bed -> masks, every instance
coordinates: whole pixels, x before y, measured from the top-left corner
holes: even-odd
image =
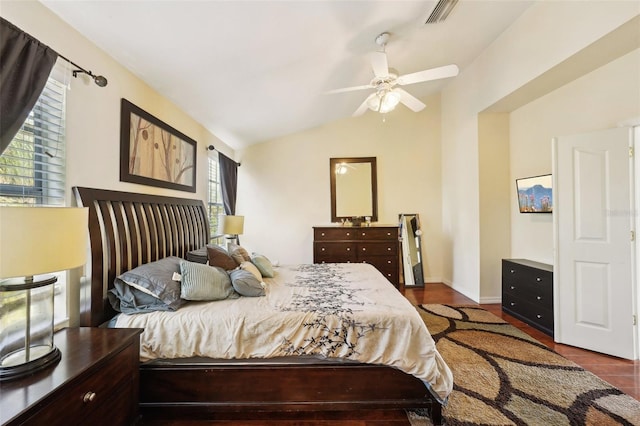
[[[448,369],[442,366],[435,373],[440,378],[430,385],[412,373],[415,362],[406,362],[400,349],[388,356],[395,365],[381,365],[379,353],[373,358],[377,363],[361,362],[353,353],[369,352],[363,342],[355,351],[351,341],[330,350],[338,355],[327,357],[327,345],[316,345],[320,350],[308,352],[309,336],[305,335],[284,344],[284,340],[259,349],[267,358],[246,357],[225,359],[198,352],[187,353],[155,352],[155,346],[142,343],[140,374],[140,409],[142,414],[151,413],[168,417],[211,418],[219,413],[255,411],[275,412],[290,411],[324,411],[374,409],[427,408],[435,424],[441,424],[441,406],[451,385]],[[145,323],[147,314],[121,316],[114,320],[116,313],[106,297],[117,276],[136,267],[173,256],[186,259],[188,253],[206,246],[209,241],[207,212],[201,200],[197,200],[78,187],[73,188],[78,205],[89,208],[89,228],[91,255],[87,280],[81,283],[80,317],[82,326],[104,326],[109,320],[120,321],[124,317],[130,317],[118,325],[124,327],[145,327],[148,335],[162,334],[163,326],[153,331],[151,323]],[[283,267],[277,274],[282,280],[267,281],[269,298],[242,298],[214,303],[234,311],[241,305],[255,302],[244,299],[255,299],[266,305],[278,299],[277,295],[285,298],[269,305],[286,311],[287,287],[298,287],[293,277],[301,277],[309,283],[319,274],[338,275],[360,294],[368,281],[371,270],[364,268],[354,270],[344,265],[294,265]],[[200,303],[191,303],[188,309],[181,308],[171,313],[160,312],[153,315],[178,314],[189,315],[190,309]],[[397,330],[393,330],[384,339],[397,338]],[[371,292],[364,297],[379,306]],[[351,292],[347,287],[339,287],[338,293]],[[257,323],[264,323],[266,317],[261,317]],[[440,360],[426,360],[437,365]],[[387,345],[394,348],[391,340]]]

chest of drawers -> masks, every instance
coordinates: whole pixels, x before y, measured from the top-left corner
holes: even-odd
[[[344,227],[338,226],[314,227],[314,263],[339,263],[362,262],[371,264],[375,267],[392,283],[397,287],[399,283],[399,226],[387,226],[379,225],[368,227]]]
[[[502,307],[503,311],[552,336],[554,328],[553,297],[553,266],[524,259],[502,259]]]
[[[137,419],[138,412],[139,374],[139,336],[142,329],[114,329],[81,327],[64,329],[54,335],[54,342],[61,352],[61,360],[54,366],[37,372],[30,376],[0,383],[0,423],[4,425],[98,425],[107,424],[116,426],[133,424]]]

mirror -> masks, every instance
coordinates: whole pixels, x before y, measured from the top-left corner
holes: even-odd
[[[370,217],[372,221],[377,221],[378,217],[377,210],[377,190],[376,157],[362,157],[358,158],[330,158],[331,207],[331,222],[339,222],[344,219],[356,217]]]
[[[400,214],[400,232],[402,244],[402,257],[404,282],[405,286],[424,286],[424,280],[422,263],[421,238],[422,233],[418,214]]]

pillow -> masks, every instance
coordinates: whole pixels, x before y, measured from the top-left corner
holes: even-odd
[[[115,279],[114,287],[108,291],[107,296],[111,305],[117,312],[121,312],[125,314],[133,314],[157,311],[169,311],[173,310],[169,306],[159,299],[145,291],[141,291],[133,286],[127,285],[124,281]]]
[[[229,272],[232,285],[236,292],[243,296],[251,297],[264,296],[265,294],[265,285],[250,272],[242,269],[238,269]]]
[[[255,265],[249,261],[245,261],[240,264],[240,269],[247,271],[254,275],[254,277],[260,281],[262,281],[262,275]]]
[[[272,264],[269,259],[262,255],[255,253],[253,253],[251,257],[251,261],[257,268],[261,272],[262,277],[273,278],[274,276],[274,272]]]
[[[198,263],[183,260],[179,262],[182,277],[181,292],[181,298],[186,300],[203,301],[224,300],[233,294],[233,289],[230,278],[226,271],[219,267],[213,267]]]
[[[250,261],[251,259],[249,253],[243,247],[233,243],[228,244],[229,253],[238,265],[245,261]]]
[[[153,296],[165,303],[174,311],[185,302],[180,299],[180,282],[172,280],[173,274],[180,271],[180,258],[172,256],[160,260],[141,265],[116,277],[116,283],[119,280],[143,292]]]
[[[200,249],[188,251],[186,255],[186,260],[188,261],[195,262],[203,264],[207,264],[208,258],[207,247],[205,246],[206,247],[201,247]]]
[[[237,268],[238,265],[232,257],[222,248],[218,246],[212,245],[207,245],[207,254],[210,267],[211,266],[215,266],[223,268],[225,270],[231,270]]]

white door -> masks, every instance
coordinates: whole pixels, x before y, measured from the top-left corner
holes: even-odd
[[[636,359],[634,332],[634,226],[632,182],[633,176],[633,163],[630,152],[633,143],[632,128],[624,127],[586,134],[556,138],[553,142],[554,162],[554,223],[555,241],[554,293],[555,339],[559,342],[629,359]]]

